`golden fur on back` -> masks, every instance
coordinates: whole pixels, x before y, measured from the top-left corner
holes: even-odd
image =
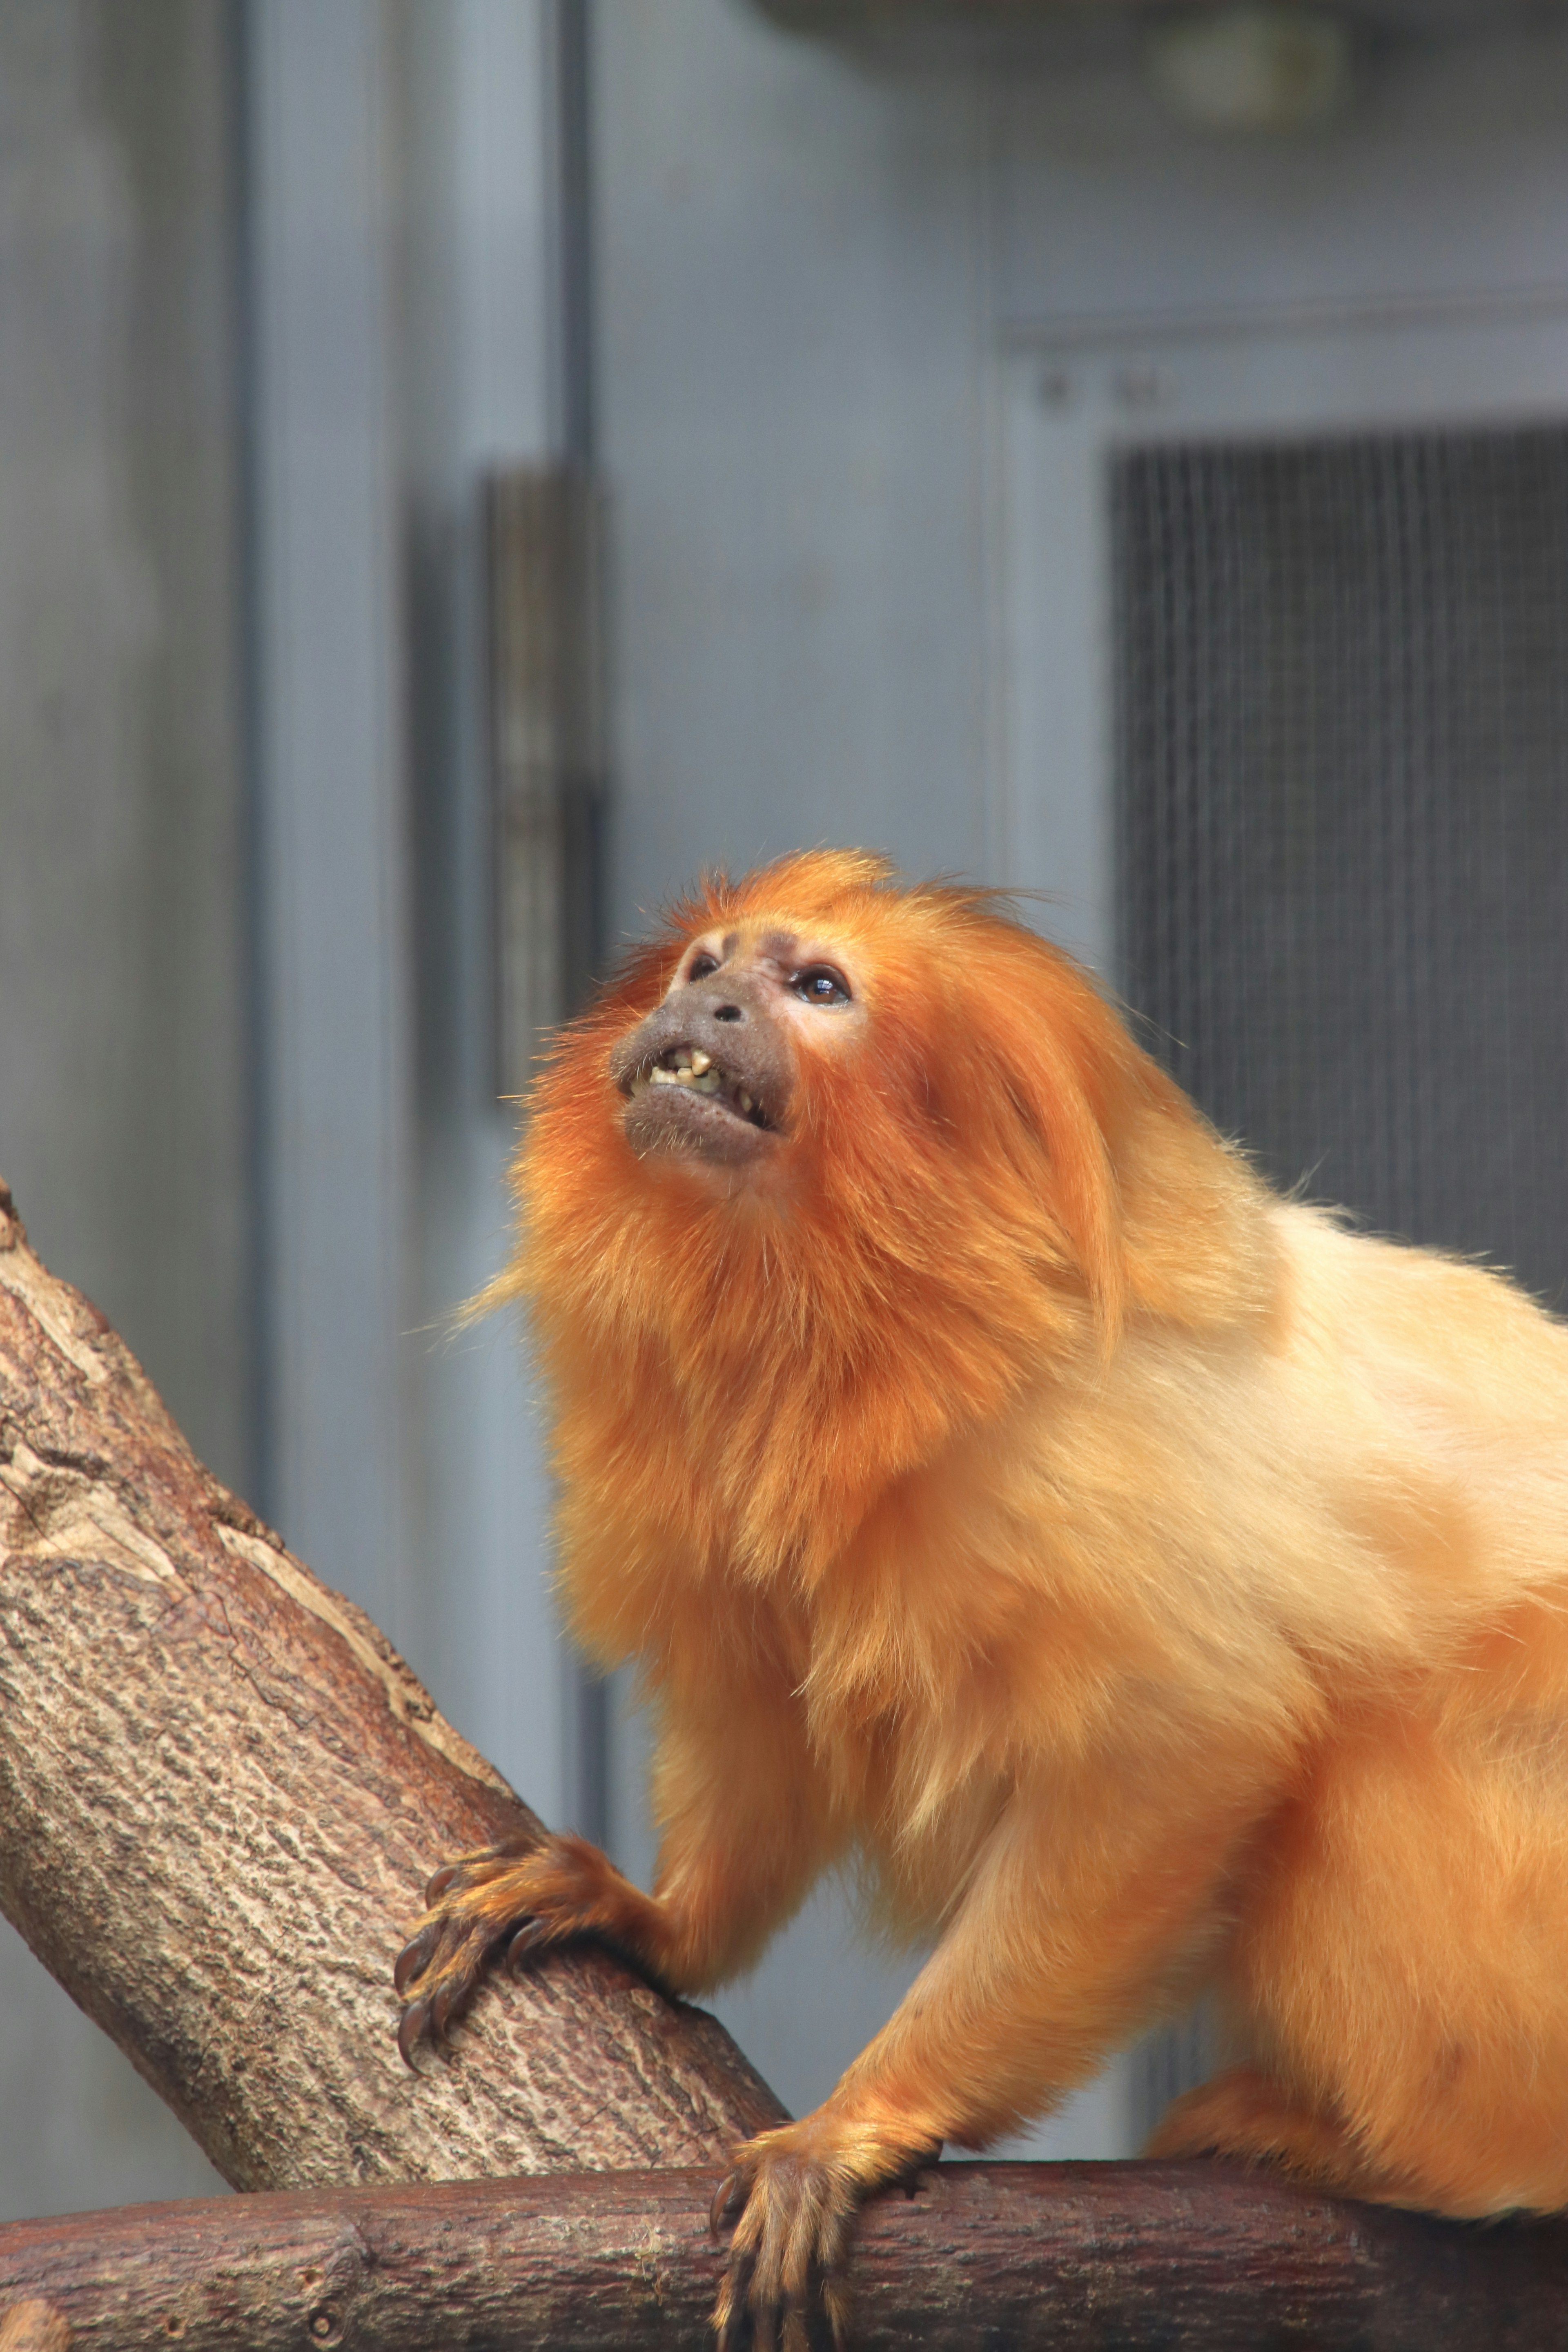
[[[1271,2155],[1341,2189],[1474,2214],[1568,2201],[1568,1331],[1492,1272],[1353,1233],[1328,1213],[1275,1196],[1140,1049],[1087,975],[981,893],[899,887],[875,859],[824,851],[702,888],[557,1045],[536,1088],[517,1173],[521,1244],[500,1292],[528,1300],[553,1399],[564,1595],[574,1630],[603,1664],[639,1659],[660,1727],[655,1801],[666,1839],[654,1902],[622,1924],[678,1984],[700,1989],[746,1964],[825,1865],[858,1855],[896,1921],[941,1940],[909,2000],[802,2134],[860,2186],[938,2138],[976,2146],[1058,2099],[1143,2023],[1215,1985],[1237,2044],[1237,2065],[1176,2108],[1161,2145]],[[690,939],[782,923],[837,945],[863,982],[868,1026],[854,1053],[803,1053],[778,1181],[757,1189],[637,1158],[623,1135],[609,1051],[661,998]]]

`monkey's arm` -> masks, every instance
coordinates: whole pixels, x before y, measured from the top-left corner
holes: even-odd
[[[1255,1758],[1218,1756],[1211,1745],[1182,1772],[1173,1759],[1088,1766],[1068,1779],[1053,1774],[1016,1789],[937,1948],[895,2014],[814,2114],[745,2143],[715,2205],[716,2215],[739,2212],[716,2317],[726,2347],[742,2341],[748,2319],[773,2341],[782,2322],[784,2352],[805,2352],[811,2300],[820,2292],[841,2340],[846,2310],[838,2273],[857,2205],[868,2194],[934,2158],[944,2139],[975,2147],[1050,2106],[1202,1968],[1237,1849],[1269,1798]]]
[[[406,2057],[426,2035],[437,2037],[467,2004],[486,1968],[504,1946],[514,1966],[574,1936],[593,1936],[619,1949],[671,1991],[697,1991],[721,1981],[744,1966],[795,1907],[830,1855],[828,1828],[796,1701],[774,1682],[730,1675],[719,1704],[692,1698],[667,1705],[654,1771],[655,1801],[664,1828],[653,1894],[637,1889],[596,1846],[579,1837],[553,1834],[532,1845],[500,1845],[458,1858],[437,1872],[426,1890],[427,1909],[396,1964],[395,1981],[407,2000],[398,2039]]]

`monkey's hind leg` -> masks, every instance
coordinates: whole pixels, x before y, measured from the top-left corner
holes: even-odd
[[[659,1919],[655,1903],[624,1878],[600,1850],[578,1836],[547,1835],[539,1839],[517,1838],[458,1857],[433,1874],[426,1891],[426,1909],[395,1963],[393,1980],[405,2004],[397,2040],[407,2062],[422,2041],[441,2042],[449,2024],[467,2009],[485,1972],[502,1952],[514,1969],[574,1937],[588,1937],[608,1945],[656,1983]]]
[[[1144,2151],[1158,2160],[1211,2153],[1279,2164],[1295,2176],[1342,2195],[1368,2198],[1387,2194],[1387,2184],[1341,2121],[1298,2102],[1255,2066],[1244,2063],[1226,2070],[1172,2104]]]

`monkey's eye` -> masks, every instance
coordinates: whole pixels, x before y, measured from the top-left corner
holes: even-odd
[[[692,960],[685,976],[688,982],[697,982],[706,977],[719,968],[718,960],[707,951],[700,951]]]
[[[805,968],[794,974],[789,983],[796,994],[808,1003],[833,1007],[847,1005],[852,1001],[849,988],[842,974],[830,965],[818,964]]]

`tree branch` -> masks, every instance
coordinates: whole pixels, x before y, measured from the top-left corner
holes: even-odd
[[[853,2271],[855,2352],[956,2352],[975,2346],[1163,2352],[1181,2344],[1225,2352],[1309,2346],[1325,2352],[1542,2352],[1560,2342],[1568,2277],[1568,2233],[1553,2224],[1472,2227],[1303,2195],[1268,2174],[1215,2165],[943,2165],[868,2209],[858,2230]],[[136,2352],[177,2342],[183,2352],[291,2352],[308,2343],[372,2352],[548,2344],[559,2352],[712,2351],[709,2318],[721,2257],[705,2227],[710,2173],[671,2171],[195,2202],[16,2225],[0,2231],[1,2352],[13,2317],[34,2331],[19,2345]]]
[[[452,1853],[537,1822],[492,1769],[454,1732],[368,1618],[324,1588],[192,1454],[141,1370],[96,1310],[39,1264],[0,1185],[0,1904],[40,1958],[164,2097],[226,2179],[241,2189],[453,2179],[584,2168],[715,2165],[732,2138],[780,2117],[780,2106],[712,2018],[660,1998],[608,1956],[581,1949],[557,1956],[525,1979],[484,1988],[450,2060],[426,2058],[418,2079],[399,2060],[390,1970],[431,1868]]]

